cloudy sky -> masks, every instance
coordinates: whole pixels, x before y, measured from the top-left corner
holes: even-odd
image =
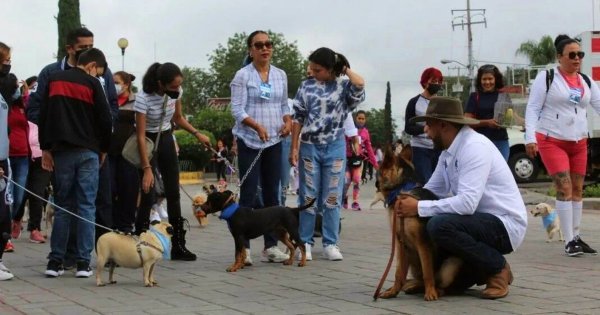
[[[363,75],[367,83],[367,99],[362,108],[383,108],[386,82],[391,81],[393,114],[402,127],[405,106],[408,99],[422,91],[418,82],[422,70],[431,66],[439,67],[445,75],[456,75],[456,70],[440,63],[440,59],[453,59],[467,65],[467,32],[459,27],[453,30],[451,24],[460,21],[461,12],[450,13],[454,9],[466,9],[466,0],[257,0],[253,1],[233,0],[80,0],[81,22],[95,33],[95,46],[106,52],[112,71],[121,70],[121,57],[117,42],[120,37],[126,37],[130,44],[125,53],[125,69],[141,77],[147,67],[154,61],[170,61],[182,66],[207,68],[209,64],[207,55],[236,32],[251,32],[257,29],[267,29],[284,34],[287,40],[296,41],[302,53],[307,56],[310,51],[322,46],[327,46],[346,55],[355,71]],[[485,16],[475,16],[474,21],[487,20],[487,27],[482,24],[473,25],[474,59],[499,63],[527,63],[526,59],[514,55],[521,42],[548,34],[553,37],[560,33],[574,35],[600,27],[600,0],[471,0],[471,9],[486,9]],[[12,69],[21,78],[38,74],[42,67],[51,62],[57,49],[57,28],[55,18],[58,12],[58,0],[2,0],[3,13],[0,22],[0,40],[13,48]]]

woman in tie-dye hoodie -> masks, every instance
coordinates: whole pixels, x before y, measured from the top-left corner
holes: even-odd
[[[317,202],[314,206],[300,213],[300,226],[299,231],[302,241],[306,243],[307,259],[312,260],[311,248],[314,243],[313,237],[316,209],[322,209],[323,213],[322,233],[324,250],[323,255],[330,260],[342,260],[343,258],[338,248],[340,209],[345,170],[345,141],[343,124],[349,112],[365,99],[363,78],[351,69],[347,59],[342,55],[328,48],[319,48],[309,56],[310,67],[313,77],[302,82],[294,101],[294,118],[290,164],[298,165],[300,180],[299,196],[302,204],[316,198]]]

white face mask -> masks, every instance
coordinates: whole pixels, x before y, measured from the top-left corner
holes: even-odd
[[[122,91],[122,86],[119,84],[115,84],[115,88],[118,96],[119,95],[121,94],[123,90]]]

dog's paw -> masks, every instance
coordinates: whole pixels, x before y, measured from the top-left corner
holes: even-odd
[[[424,295],[424,300],[427,301],[434,301],[438,299],[438,293],[436,289],[434,288],[432,289],[428,289]]]
[[[394,298],[401,292],[393,287],[391,287],[379,295],[379,298],[385,299]]]
[[[150,282],[146,282],[145,285],[145,287],[151,287],[154,285]]]
[[[97,285],[99,287],[103,287],[107,285],[101,282],[98,282]]]
[[[552,242],[552,239],[548,239],[547,238],[546,243],[548,243]]]
[[[116,281],[112,280],[114,281],[110,281],[109,284],[115,284],[118,282]]]
[[[306,263],[300,262],[298,263],[298,267],[305,267],[306,265]]]

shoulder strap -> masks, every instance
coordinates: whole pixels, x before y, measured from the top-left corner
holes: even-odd
[[[548,93],[550,85],[552,84],[554,76],[554,69],[548,69],[550,70],[546,70],[546,93]],[[578,72],[582,77],[588,86],[590,89],[591,87],[591,80],[587,75],[580,72]]]
[[[546,70],[546,93],[548,93],[550,87],[553,81],[554,77],[554,70],[553,68],[551,69]]]
[[[588,86],[590,89],[591,87],[591,82],[590,78],[586,75],[580,72],[578,73],[581,75]]]
[[[160,122],[158,134],[155,142],[153,151],[156,153],[160,139],[162,131],[162,127],[164,122],[164,118],[166,115],[166,109],[168,101],[168,97],[165,93],[163,103],[163,110],[162,110]]]

